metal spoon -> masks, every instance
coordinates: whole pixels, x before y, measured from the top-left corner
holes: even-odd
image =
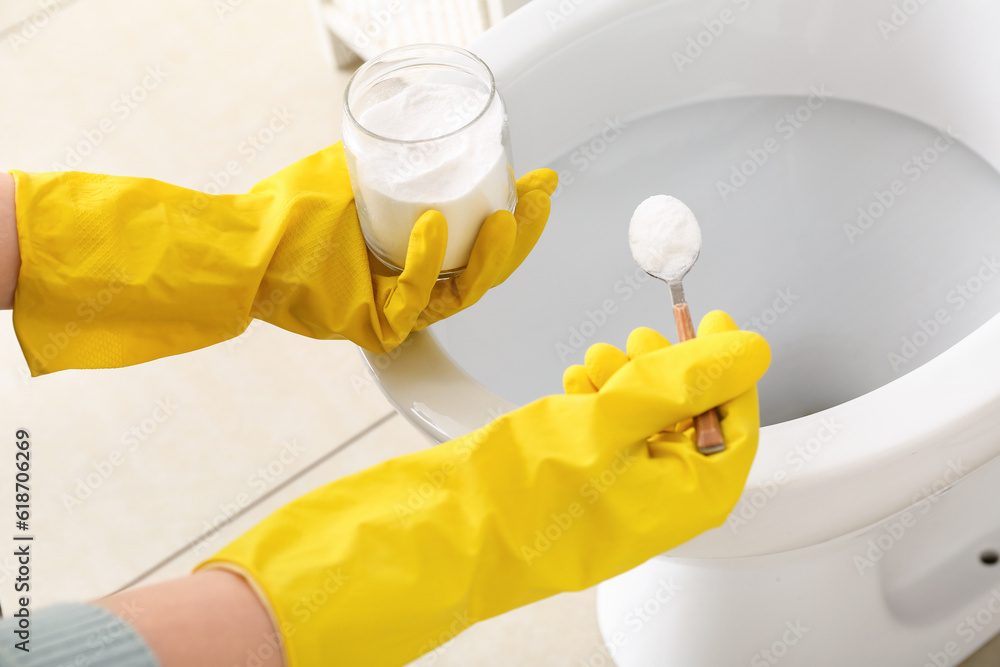
[[[675,198],[659,195],[646,200],[637,208],[630,224],[629,239],[634,259],[645,272],[669,284],[673,306],[673,312],[679,341],[683,342],[695,338],[695,331],[683,288],[683,279],[694,265],[700,255],[701,243],[700,229],[690,210]],[[696,445],[701,454],[708,455],[726,450],[724,439],[716,410],[712,409],[695,417]],[[640,221],[640,212],[646,221],[652,216],[659,216],[665,223],[655,228],[643,225]],[[675,248],[670,247],[678,242],[671,233],[674,229],[685,234],[684,243]],[[664,265],[662,260],[665,255],[671,259]],[[683,224],[670,224],[676,220]]]

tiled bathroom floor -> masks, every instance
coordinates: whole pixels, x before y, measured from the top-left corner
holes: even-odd
[[[119,371],[67,372],[30,380],[6,312],[0,318],[0,434],[30,428],[34,450],[35,604],[99,596],[133,583],[179,575],[277,507],[309,489],[389,457],[427,447],[428,441],[396,413],[367,378],[356,347],[347,342],[315,342],[260,323],[236,340],[201,351]],[[0,113],[0,169],[51,170],[67,166],[89,171],[151,176],[201,190],[215,180],[228,192],[244,191],[256,181],[339,138],[340,98],[349,73],[333,70],[310,0],[4,0],[0,6],[0,80],[5,84]],[[473,627],[436,656],[438,666],[578,667],[594,657],[599,642],[592,590],[554,598]],[[12,560],[0,555],[0,601],[9,600]],[[246,142],[276,119],[283,129],[251,151]],[[1000,664],[999,641],[967,665]],[[11,491],[11,467],[0,466],[1,493]],[[221,172],[231,160],[241,171],[227,181]],[[93,133],[106,118],[113,128],[110,133]]]

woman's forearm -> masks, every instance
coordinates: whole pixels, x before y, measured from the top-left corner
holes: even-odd
[[[15,203],[14,193],[15,185],[13,177],[9,174],[0,174],[0,309],[8,309],[12,308],[20,265],[20,256],[16,226]]]
[[[222,570],[205,570],[192,575],[158,584],[123,591],[94,603],[120,616],[139,633],[159,660],[161,667],[214,667],[218,665],[256,664],[262,667],[282,667],[283,659],[279,636],[258,597],[241,577]]]

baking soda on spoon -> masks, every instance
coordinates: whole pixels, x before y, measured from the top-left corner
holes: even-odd
[[[692,211],[678,199],[663,194],[647,198],[636,209],[629,225],[629,243],[634,259],[645,272],[668,283],[670,287],[675,321],[680,342],[695,338],[695,331],[682,286],[682,280],[698,259],[701,249],[702,237],[699,225]],[[714,409],[695,417],[696,444],[700,452],[707,455],[723,451],[725,446],[717,414]]]
[[[634,259],[645,272],[652,274],[660,274],[667,281],[680,280],[695,263],[700,253],[702,241],[701,231],[693,212],[679,200],[671,196],[659,195],[646,199],[635,210],[629,226],[629,242]]]
[[[395,95],[371,106],[359,116],[361,126],[380,137],[406,143],[389,144],[361,135],[352,138],[351,149],[355,163],[359,205],[365,207],[370,223],[370,239],[385,258],[398,269],[404,264],[410,231],[419,216],[431,209],[441,212],[448,223],[448,242],[443,267],[445,271],[460,268],[466,264],[483,222],[494,211],[513,208],[511,177],[502,140],[504,114],[500,104],[489,104],[490,96],[484,91],[454,84],[423,82],[407,87]],[[442,137],[456,132],[443,141],[425,141]]]

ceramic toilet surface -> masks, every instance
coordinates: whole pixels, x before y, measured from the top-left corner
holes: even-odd
[[[675,194],[695,209],[706,235],[702,257],[685,284],[694,310],[726,309],[744,326],[764,333],[774,348],[774,365],[761,385],[764,423],[759,452],[742,502],[728,524],[677,549],[684,556],[751,556],[792,550],[858,531],[908,507],[921,488],[957,481],[952,469],[974,470],[1000,453],[992,433],[1000,424],[1000,321],[992,318],[1000,309],[1000,127],[993,119],[1000,100],[1000,55],[983,31],[1000,27],[1000,7],[921,5],[911,14],[860,0],[768,3],[739,0],[688,2],[542,2],[522,9],[485,36],[476,49],[493,68],[508,104],[517,170],[550,165],[562,176],[547,231],[535,251],[512,278],[471,309],[416,336],[391,355],[367,355],[383,390],[402,412],[439,440],[456,437],[533,398],[559,391],[562,368],[581,361],[587,345],[600,341],[623,344],[629,330],[644,325],[672,333],[668,292],[634,267],[626,240],[630,210],[650,194]]]

